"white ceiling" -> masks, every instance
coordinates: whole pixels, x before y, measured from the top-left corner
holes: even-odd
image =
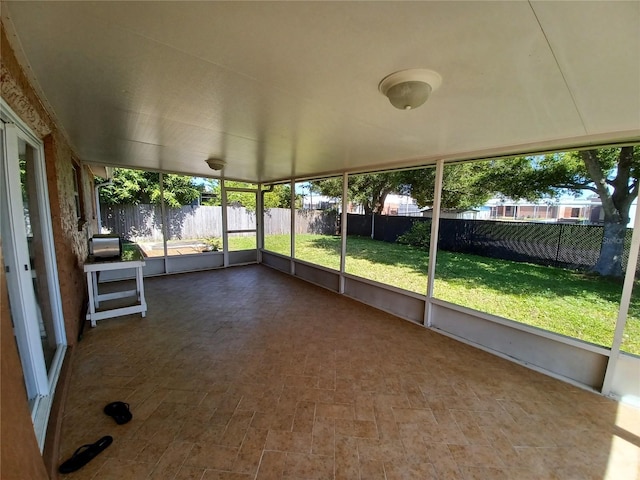
[[[134,167],[199,175],[214,175],[204,162],[210,155],[226,159],[225,177],[262,182],[340,172],[431,163],[439,157],[451,160],[508,153],[640,139],[640,1],[625,2],[153,2],[2,2],[2,15],[10,39],[79,157],[87,163]],[[396,110],[378,90],[378,82],[389,73],[408,68],[427,68],[439,72],[444,82],[423,107],[412,111]]]

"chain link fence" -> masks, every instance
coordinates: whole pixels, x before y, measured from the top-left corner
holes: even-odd
[[[603,227],[599,225],[582,225],[555,223],[502,222],[486,220],[440,219],[438,248],[445,251],[465,253],[494,258],[580,270],[587,270],[594,266],[599,257],[603,236]],[[370,236],[374,239],[389,242],[395,242],[399,236],[409,230],[414,222],[432,222],[429,218],[420,218],[385,216],[378,215],[368,216],[348,214],[348,235]],[[630,249],[632,229],[628,229],[626,234],[622,264],[626,265]]]

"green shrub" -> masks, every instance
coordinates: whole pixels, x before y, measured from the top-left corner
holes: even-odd
[[[430,245],[431,225],[431,221],[423,221],[417,220],[412,223],[411,228],[397,238],[396,242],[401,244],[414,246],[428,250]]]
[[[205,245],[202,251],[204,252],[209,251],[219,251],[221,248],[221,241],[219,238],[215,237],[210,237],[202,239],[202,241]]]

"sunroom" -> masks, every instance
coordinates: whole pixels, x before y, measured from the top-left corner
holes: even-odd
[[[7,289],[3,310],[3,336],[13,328],[17,347],[3,341],[3,375],[12,394],[2,398],[3,420],[3,478],[55,478],[57,466],[79,446],[113,434],[114,444],[73,478],[265,478],[619,478],[637,471],[640,457],[640,316],[637,284],[640,214],[637,204],[640,117],[640,3],[631,2],[15,2],[2,2],[2,249]],[[87,323],[86,265],[90,238],[105,231],[120,235],[143,251],[147,312]],[[575,222],[542,223],[540,218],[452,218],[460,206],[481,210],[492,194],[498,202],[538,195],[534,202],[554,202],[547,192],[597,195],[601,212]],[[389,193],[403,194],[429,213],[420,217],[381,215],[380,201]],[[100,410],[113,399],[129,402],[134,417],[127,426],[111,425]],[[132,191],[154,182],[137,200],[103,201],[126,182],[121,170],[137,173]],[[128,281],[128,271],[102,275],[101,287],[108,290]],[[196,202],[173,202],[186,182],[201,193]],[[20,439],[4,461],[7,435]]]

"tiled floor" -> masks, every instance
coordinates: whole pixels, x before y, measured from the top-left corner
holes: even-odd
[[[63,478],[76,479],[372,479],[640,479],[640,412],[550,378],[327,291],[258,265],[231,269],[147,279],[145,283],[149,307],[148,317],[133,316],[101,321],[95,329],[87,329],[74,358],[71,387],[63,422],[61,462],[81,445],[112,434],[114,443],[84,468]],[[104,405],[117,399],[130,403],[134,418],[122,427],[101,412]]]

